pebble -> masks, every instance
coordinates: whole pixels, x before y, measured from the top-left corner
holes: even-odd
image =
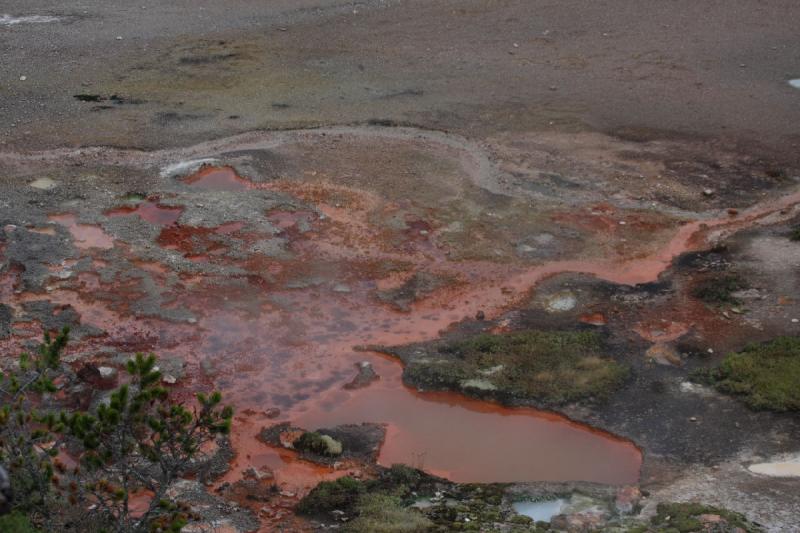
[[[791,321],[792,323],[796,323],[800,322],[800,320],[796,318],[792,318]]]
[[[711,189],[704,189],[702,194],[708,197],[709,197],[714,195],[714,191]]]
[[[23,75],[24,76],[20,76],[20,81],[26,81],[27,79],[27,77]]]

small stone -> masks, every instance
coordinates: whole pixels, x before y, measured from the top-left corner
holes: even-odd
[[[101,378],[105,380],[109,380],[116,379],[118,373],[115,368],[104,366],[100,366],[102,367],[98,367],[99,375],[100,373]]]
[[[714,195],[714,190],[708,188],[703,190],[703,195],[709,197]]]
[[[39,178],[29,183],[29,186],[37,189],[44,190],[51,190],[57,186],[57,182],[49,178]]]
[[[356,364],[358,372],[351,382],[347,383],[343,388],[350,390],[363,388],[369,385],[373,382],[379,379],[379,375],[374,370],[370,362],[367,361],[363,361]]]
[[[475,316],[476,320],[482,321],[485,320],[485,314],[483,310],[478,310]]]
[[[723,521],[723,519],[720,515],[714,514],[703,514],[698,517],[701,523],[719,523]]]
[[[796,318],[792,318],[791,321],[792,323],[796,323],[800,322],[800,320]]]
[[[92,363],[86,363],[78,370],[77,375],[81,380],[99,389],[109,389],[116,386],[118,372],[113,367],[99,367]]]
[[[174,385],[177,381],[176,377],[170,374],[166,374],[162,376],[162,382],[166,384]]]
[[[118,36],[117,35],[116,40],[122,40],[123,38],[122,36]]]
[[[689,421],[693,422],[697,422],[697,417],[693,416],[689,418]]]
[[[22,81],[26,81],[27,79],[27,77],[23,75],[24,76],[20,76],[19,80]]]
[[[729,208],[727,211],[728,215],[733,216],[737,216],[738,214],[738,210],[734,208]]]
[[[243,472],[243,477],[246,479],[254,479],[260,481],[266,479],[271,479],[275,477],[272,471],[268,469],[250,467]]]

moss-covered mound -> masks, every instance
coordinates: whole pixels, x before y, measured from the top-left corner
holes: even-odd
[[[433,523],[417,510],[407,508],[402,505],[402,500],[398,497],[380,493],[362,495],[356,507],[358,515],[354,520],[345,525],[344,531],[351,533],[424,533],[430,531]]]
[[[752,408],[780,411],[800,411],[800,337],[780,337],[767,343],[750,345],[740,352],[729,354],[717,368],[698,371],[695,375],[696,379],[715,386],[719,391],[738,396]]]
[[[304,451],[315,454],[326,456],[337,456],[342,454],[342,444],[328,435],[324,435],[316,432],[305,432],[296,440],[293,443],[294,448],[300,451]]]
[[[631,533],[643,532],[654,533],[695,533],[711,531],[721,533],[732,533],[736,532],[757,533],[763,532],[762,528],[750,522],[741,514],[724,509],[697,503],[662,503],[657,506],[657,514],[652,519],[649,527],[645,526],[632,529]]]
[[[336,523],[340,530],[349,533],[422,533],[448,533],[454,531],[502,531],[517,533],[539,533],[545,531],[545,527],[535,525],[529,518],[518,515],[504,499],[505,484],[455,484],[404,465],[397,464],[381,470],[377,479],[361,481],[346,477],[330,482],[321,482],[300,502],[296,509],[299,514],[316,518],[324,522]]]
[[[628,368],[604,355],[601,337],[593,332],[559,331],[526,331],[499,335],[486,334],[441,346],[435,356],[418,357],[408,361],[404,375],[405,380],[418,388],[460,390],[471,395],[496,397],[502,399],[517,399],[534,400],[541,404],[556,405],[580,400],[604,398],[620,386],[628,374]]]

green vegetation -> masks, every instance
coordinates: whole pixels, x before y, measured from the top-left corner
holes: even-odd
[[[0,531],[11,533],[40,533],[40,530],[35,528],[31,523],[28,517],[18,512],[13,512],[6,515],[0,516]]]
[[[528,331],[511,334],[495,335],[486,334],[444,346],[438,351],[446,357],[439,359],[428,358],[413,360],[407,365],[404,376],[408,382],[431,388],[463,390],[468,393],[531,399],[547,404],[561,404],[574,401],[605,398],[622,384],[630,371],[627,367],[603,355],[601,337],[593,332],[558,331],[554,332]]]
[[[354,508],[360,497],[367,489],[365,483],[350,477],[346,476],[332,481],[324,481],[320,483],[305,497],[301,500],[295,510],[300,514],[315,516],[325,515],[335,510],[346,512],[350,509]]]
[[[749,286],[741,277],[736,274],[725,274],[719,276],[707,278],[699,282],[692,290],[692,296],[701,300],[706,303],[719,305],[724,304],[737,305],[741,302],[732,295],[736,292],[745,289]]]
[[[391,533],[421,532],[444,533],[455,531],[500,531],[538,533],[547,530],[532,524],[530,519],[518,515],[504,503],[505,485],[453,484],[404,465],[394,465],[388,469],[383,469],[377,479],[361,481],[346,477],[330,482],[322,482],[307,495],[296,508],[299,514],[339,522],[342,518],[347,519],[342,530],[352,533],[380,532]],[[424,504],[422,509],[413,508],[412,504],[421,500]],[[342,516],[334,516],[333,511],[342,512]]]
[[[690,533],[712,531],[736,531],[737,527],[747,533],[759,533],[764,530],[750,522],[742,515],[725,509],[694,503],[662,503],[657,506],[657,514],[651,520],[651,526],[632,530],[632,533],[639,531],[651,533]],[[720,517],[725,523],[713,522],[716,517]]]
[[[64,329],[54,340],[47,335],[37,354],[20,356],[18,368],[0,377],[0,460],[8,469],[14,494],[12,514],[2,520],[16,521],[15,526],[26,532],[23,516],[38,528],[48,531],[112,531],[120,533],[179,532],[191,517],[185,505],[170,498],[168,490],[200,457],[201,447],[229,431],[233,413],[231,408],[221,406],[221,395],[215,392],[209,396],[198,394],[196,409],[170,400],[168,392],[160,385],[161,375],[155,368],[156,357],[139,354],[126,364],[131,381],[114,391],[91,412],[60,409],[54,394],[56,380],[65,381],[59,358],[68,340],[68,329]],[[58,459],[58,451],[66,445],[79,460],[77,466],[69,467]],[[145,509],[132,513],[131,499],[145,491],[154,495],[150,500],[136,500]]]
[[[351,533],[423,533],[429,531],[433,523],[418,511],[403,507],[400,498],[379,493],[363,495],[359,500],[356,509],[359,516],[345,526],[344,531]]]
[[[800,241],[800,226],[793,227],[789,234],[789,239],[793,241]]]
[[[342,444],[331,437],[327,435],[323,435],[316,432],[305,432],[296,440],[293,443],[294,448],[298,450],[325,456],[337,456],[342,454]]]
[[[800,337],[780,337],[767,343],[747,345],[741,352],[729,354],[717,368],[698,371],[694,375],[695,379],[715,386],[719,391],[738,396],[752,408],[780,411],[800,411]]]

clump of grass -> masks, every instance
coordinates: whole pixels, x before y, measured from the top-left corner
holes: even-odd
[[[306,496],[300,501],[296,509],[299,514],[314,516],[325,515],[335,510],[347,511],[354,508],[361,495],[365,493],[367,488],[364,483],[351,477],[345,476],[333,481],[324,481],[320,483]]]
[[[293,443],[294,448],[298,450],[325,456],[336,456],[342,454],[342,444],[338,441],[327,435],[323,435],[316,432],[305,432],[297,439]]]
[[[778,411],[800,411],[800,337],[780,337],[766,343],[749,345],[740,352],[728,354],[718,368],[700,370],[694,374],[695,379],[711,384],[719,391],[738,396],[749,406],[755,409],[764,409]]]
[[[790,240],[795,241],[795,242],[800,241],[800,226],[795,226],[790,232],[788,236]]]
[[[419,512],[413,509],[404,508],[400,499],[386,494],[374,493],[362,495],[356,507],[359,516],[345,526],[344,531],[350,533],[422,533],[428,531],[433,526],[432,522]]]
[[[740,303],[738,299],[733,296],[733,293],[748,288],[747,283],[739,276],[735,274],[726,274],[716,277],[708,278],[699,282],[692,291],[692,296],[710,304],[727,304],[736,305]]]
[[[468,393],[475,382],[482,385],[477,391],[492,391],[492,394],[538,400],[543,403],[558,404],[592,398],[604,398],[620,386],[628,374],[629,369],[604,355],[601,337],[593,332],[558,331],[554,332],[526,331],[510,334],[494,335],[486,334],[444,346],[439,352],[449,357],[441,361],[426,359],[411,362],[407,367],[411,382],[418,381],[443,388],[463,388]]]
[[[662,503],[657,505],[657,514],[652,519],[650,524],[656,528],[650,528],[646,531],[686,533],[709,531],[708,524],[704,524],[700,517],[704,515],[719,515],[727,524],[724,531],[734,531],[738,527],[748,533],[759,533],[764,530],[750,522],[741,514],[724,509],[697,503]]]

